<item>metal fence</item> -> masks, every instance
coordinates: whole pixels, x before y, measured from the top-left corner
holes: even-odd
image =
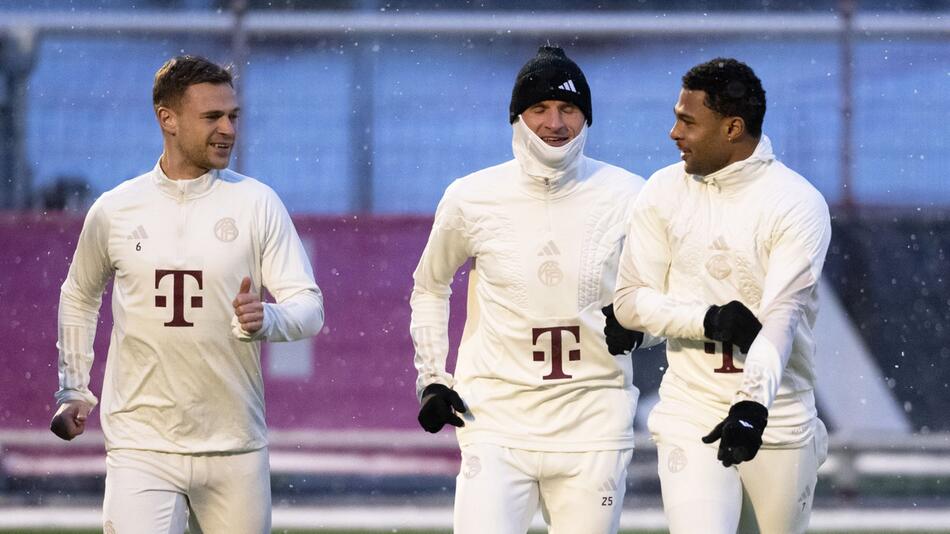
[[[723,54],[746,60],[762,78],[770,99],[765,127],[782,159],[813,182],[836,206],[891,205],[919,208],[950,207],[950,190],[942,176],[949,164],[946,121],[950,113],[950,13],[839,12],[831,13],[546,12],[492,11],[367,12],[188,11],[61,12],[51,9],[40,12],[0,11],[0,208],[83,206],[99,193],[152,167],[162,147],[151,109],[150,92],[153,73],[172,54],[196,53],[236,64],[244,114],[236,168],[270,183],[294,212],[311,214],[394,213],[430,214],[450,180],[511,157],[506,108],[516,70],[547,40],[563,45],[584,69],[594,92],[594,121],[588,145],[590,155],[646,175],[677,159],[667,135],[681,75],[693,64]],[[831,458],[820,474],[828,497],[860,504],[895,495],[941,508],[946,495],[950,438],[945,434],[898,436],[834,434]],[[370,468],[394,478],[428,472],[435,487],[443,487],[457,467],[452,440],[420,442],[406,429],[375,433],[336,428],[298,432],[275,427],[275,474],[338,475],[343,467],[361,492],[359,468]],[[87,477],[100,476],[101,442],[86,436],[90,463],[62,461],[52,436],[32,425],[49,411],[38,409],[31,422],[0,431],[0,486],[34,489],[49,471],[75,466]],[[655,492],[655,463],[645,440],[631,473],[631,487]],[[388,285],[408,283],[408,274],[390,275],[375,277]],[[53,291],[61,277],[43,275],[47,285],[29,289]],[[436,460],[407,452],[423,445]],[[33,253],[36,270],[52,261]],[[8,270],[24,268],[19,259],[7,258]],[[20,377],[5,376],[11,393]],[[11,235],[22,231],[26,218],[19,218]],[[38,312],[52,321],[54,311]],[[22,382],[25,399],[31,386]]]
[[[950,94],[945,90],[950,64],[950,12],[727,13],[641,12],[370,12],[192,11],[180,16],[171,11],[40,12],[6,11],[0,17],[5,46],[10,83],[6,92],[11,123],[0,205],[8,207],[40,206],[42,193],[61,183],[89,183],[93,196],[153,166],[160,150],[160,137],[151,114],[149,97],[152,74],[167,57],[187,51],[236,64],[245,114],[235,167],[273,185],[294,211],[325,213],[430,213],[450,180],[511,157],[506,109],[515,72],[541,42],[562,43],[587,73],[594,93],[594,122],[588,147],[591,155],[646,176],[677,158],[667,134],[681,75],[693,64],[722,54],[740,57],[758,71],[770,98],[765,127],[782,159],[818,186],[832,204],[950,206],[950,192],[940,175],[948,163],[945,118],[950,112]]]

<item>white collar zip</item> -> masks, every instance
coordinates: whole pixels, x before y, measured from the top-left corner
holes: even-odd
[[[171,197],[180,202],[197,198],[208,194],[214,187],[218,180],[218,170],[214,169],[196,178],[187,180],[173,180],[167,177],[161,167],[161,159],[153,168],[152,180],[156,187],[166,195]]]

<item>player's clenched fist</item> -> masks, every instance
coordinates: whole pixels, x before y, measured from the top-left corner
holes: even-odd
[[[614,312],[613,303],[601,309],[606,318],[604,331],[609,353],[613,355],[620,355],[635,350],[642,344],[644,336],[642,332],[627,329],[622,326],[616,318]]]
[[[252,334],[262,328],[264,316],[264,307],[259,294],[251,292],[251,281],[250,277],[244,277],[241,284],[239,291],[232,304],[234,308],[235,315],[244,331]]]
[[[92,407],[88,402],[76,400],[78,401],[67,401],[60,405],[50,424],[50,429],[55,435],[64,440],[71,440],[84,432],[85,424]]]
[[[422,405],[418,417],[419,424],[428,432],[435,433],[442,429],[445,424],[460,427],[464,426],[464,422],[455,414],[460,413],[465,413],[467,410],[460,396],[453,390],[442,384],[431,384],[424,389],[422,397]]]
[[[704,318],[704,334],[707,338],[738,346],[743,353],[748,353],[752,344],[762,327],[761,323],[745,305],[738,301],[732,301],[723,306],[710,306]]]

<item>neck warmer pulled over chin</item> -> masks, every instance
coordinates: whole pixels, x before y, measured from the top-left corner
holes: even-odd
[[[527,175],[541,180],[560,181],[564,176],[573,175],[582,161],[583,150],[587,139],[587,127],[586,122],[576,137],[563,146],[559,147],[550,146],[526,126],[520,117],[512,125],[513,131],[512,146],[514,155],[523,170]]]

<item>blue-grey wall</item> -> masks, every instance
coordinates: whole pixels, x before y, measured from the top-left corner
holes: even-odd
[[[252,43],[250,62],[242,71],[244,109],[241,136],[244,171],[271,184],[294,212],[344,213],[352,211],[356,172],[351,139],[356,55],[363,52],[372,58],[371,158],[374,210],[381,213],[431,213],[447,184],[454,178],[511,157],[507,105],[515,73],[536,48],[537,40],[437,37]],[[677,159],[677,151],[667,136],[681,76],[692,65],[716,56],[733,56],[748,62],[764,81],[769,103],[765,128],[782,160],[813,182],[832,203],[840,201],[840,51],[834,39],[788,39],[646,40],[633,38],[565,48],[586,73],[592,87],[594,120],[587,153],[645,176]],[[226,43],[197,37],[180,40],[129,37],[97,38],[48,37],[42,41],[29,88],[27,124],[29,160],[38,189],[65,175],[83,177],[98,193],[151,168],[161,151],[160,135],[152,114],[150,96],[153,73],[166,58],[183,52],[203,54],[217,60],[227,57]],[[854,198],[868,204],[950,205],[950,190],[940,172],[950,165],[947,149],[949,106],[950,47],[940,40],[895,38],[857,41],[854,60]]]

